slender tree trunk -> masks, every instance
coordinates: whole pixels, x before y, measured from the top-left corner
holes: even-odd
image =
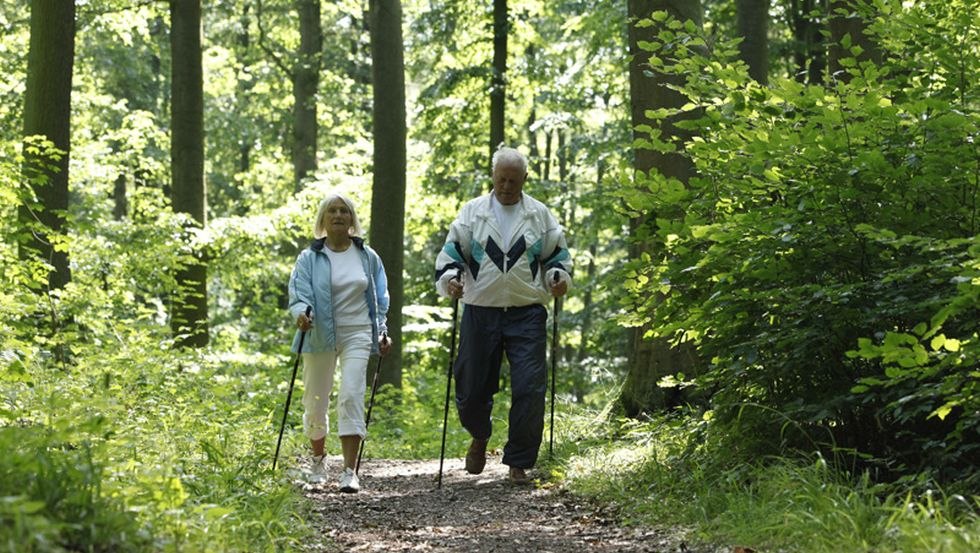
[[[551,130],[545,127],[545,149],[541,176],[542,180],[546,182],[550,180],[553,137]]]
[[[300,45],[298,55],[292,72],[294,99],[293,141],[292,158],[294,169],[294,188],[297,192],[301,189],[303,181],[317,170],[317,139],[318,131],[316,95],[318,90],[322,42],[321,5],[319,0],[296,0],[295,5],[298,14],[300,31]]]
[[[682,77],[670,76],[654,71],[647,62],[649,55],[638,46],[641,41],[654,42],[660,29],[658,24],[640,28],[634,24],[638,19],[648,17],[654,11],[666,11],[672,16],[682,20],[691,20],[701,25],[702,11],[700,0],[628,0],[629,28],[631,118],[634,129],[639,125],[652,124],[645,116],[645,111],[668,107],[679,107],[685,103],[684,96],[667,86],[678,83]],[[628,374],[620,399],[627,415],[634,416],[646,411],[664,409],[673,403],[657,384],[664,376],[681,372],[692,374],[697,366],[695,353],[684,348],[673,348],[663,339],[645,339],[644,335],[649,329],[644,326],[632,330]],[[676,153],[664,154],[649,149],[636,149],[634,153],[634,169],[639,179],[653,170],[686,183],[694,173],[694,167],[688,159]],[[663,256],[663,245],[653,239],[631,246],[631,256],[635,259],[642,253],[650,254],[653,260]],[[690,134],[677,128],[669,119],[662,124],[663,136],[676,142],[681,147]],[[658,213],[648,213],[630,223],[635,228],[656,220]],[[648,138],[638,131],[634,130],[634,138]]]
[[[113,197],[114,204],[113,211],[113,218],[118,221],[123,220],[128,214],[129,210],[127,194],[127,179],[125,173],[120,173],[114,182]]]
[[[559,187],[561,193],[560,197],[556,200],[558,204],[559,221],[565,228],[569,228],[569,215],[567,205],[573,203],[569,197],[570,186],[568,182],[568,166],[566,137],[566,133],[564,129],[558,129],[558,146],[557,153],[558,165]]]
[[[770,0],[737,0],[736,7],[738,34],[744,39],[739,45],[740,57],[748,65],[750,76],[759,83],[764,84],[768,82],[769,67],[768,30]]]
[[[506,87],[507,53],[507,41],[509,29],[508,12],[506,0],[493,0],[493,44],[494,48],[490,98],[491,102],[490,115],[490,153],[491,157],[501,143],[505,142],[505,109]]]
[[[794,52],[795,64],[797,68],[796,79],[800,82],[812,84],[822,84],[826,61],[821,33],[822,29],[821,21],[812,17],[813,12],[821,10],[824,0],[790,0],[790,17],[796,45]]]
[[[407,160],[406,147],[406,121],[403,37],[401,0],[370,0],[370,16],[373,92],[374,172],[371,217],[370,240],[384,262],[388,279],[390,298],[388,317],[389,333],[393,340],[393,346],[383,366],[380,382],[401,388],[403,280],[403,250]]]
[[[250,20],[249,12],[251,7],[250,3],[244,3],[240,19],[240,30],[238,38],[239,53],[238,58],[238,71],[240,76],[236,84],[236,103],[241,108],[247,107],[251,99],[251,92],[256,80],[243,78],[250,61],[251,36],[249,32]],[[239,140],[239,153],[238,174],[247,174],[251,164],[251,154],[254,140],[252,127],[248,126],[243,130]],[[237,177],[236,186],[241,187],[241,178]]]
[[[172,205],[175,212],[189,214],[194,228],[203,229],[206,225],[206,192],[204,178],[203,97],[201,30],[201,0],[171,0],[171,57],[172,63],[171,134]],[[194,251],[194,260],[178,271],[176,276],[178,288],[174,296],[171,320],[171,326],[178,346],[202,347],[208,344],[207,260],[204,251]]]
[[[69,197],[68,189],[69,177],[71,90],[73,68],[75,26],[75,7],[73,1],[57,0],[33,0],[31,4],[30,22],[31,28],[24,110],[24,137],[40,136],[51,142],[60,153],[56,158],[24,146],[24,172],[37,197],[38,203],[32,206],[24,205],[19,212],[19,219],[27,231],[19,249],[21,257],[25,259],[39,257],[53,266],[47,278],[49,289],[62,289],[71,279],[68,254],[63,248],[54,247],[52,235],[61,234],[65,229]]]

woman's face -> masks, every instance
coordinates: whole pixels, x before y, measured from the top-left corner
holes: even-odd
[[[328,234],[333,237],[348,236],[349,230],[353,225],[353,217],[351,212],[343,200],[339,198],[335,198],[328,204],[325,216],[326,227]]]

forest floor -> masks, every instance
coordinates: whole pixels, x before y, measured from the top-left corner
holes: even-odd
[[[734,549],[688,544],[683,529],[625,526],[618,521],[614,507],[596,505],[566,492],[552,483],[534,478],[542,475],[530,471],[534,484],[516,485],[507,480],[507,467],[501,464],[499,456],[490,456],[483,474],[473,476],[465,472],[462,458],[447,459],[444,465],[441,489],[437,488],[438,460],[411,460],[364,459],[360,470],[361,492],[354,495],[338,492],[336,479],[342,466],[340,457],[328,458],[328,482],[318,485],[300,484],[314,506],[312,523],[322,538],[308,547],[307,551],[392,552],[458,552],[477,553],[542,552],[638,553],[730,553]]]

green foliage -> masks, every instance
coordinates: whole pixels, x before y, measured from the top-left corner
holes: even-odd
[[[159,348],[160,341],[135,320],[132,327],[115,329],[110,350],[102,343],[109,335],[96,337],[91,346],[75,346],[75,363],[67,368],[72,377],[66,380],[63,367],[40,362],[28,367],[31,381],[5,387],[5,404],[0,435],[8,454],[0,468],[11,488],[1,490],[10,504],[0,528],[0,543],[24,543],[20,537],[29,537],[26,550],[98,550],[195,551],[216,550],[241,551],[286,549],[298,542],[304,531],[300,507],[289,484],[268,471],[275,431],[271,416],[281,398],[271,375],[284,364],[280,358],[238,355],[177,355]],[[86,399],[87,391],[97,391],[97,396]],[[5,373],[15,372],[14,366],[4,366]]]
[[[0,293],[0,443],[5,453],[0,463],[0,549],[14,551],[243,551],[292,549],[306,534],[302,506],[289,482],[268,470],[275,436],[274,413],[280,410],[288,360],[282,353],[284,338],[269,355],[227,346],[245,343],[225,337],[221,351],[175,353],[168,328],[166,301],[173,287],[172,269],[183,261],[192,240],[221,241],[185,233],[181,220],[170,212],[158,188],[144,188],[132,197],[133,219],[114,221],[107,217],[104,202],[80,189],[73,209],[89,217],[72,219],[71,233],[63,238],[72,250],[73,281],[60,292],[46,292],[47,266],[41,261],[19,260],[15,241],[4,240],[0,249],[3,287]],[[3,141],[0,165],[0,229],[5,237],[18,234],[17,208],[33,201],[20,172],[19,145]]]
[[[634,322],[652,322],[656,334],[678,342],[693,341],[711,369],[694,383],[710,395],[718,420],[737,428],[728,447],[746,458],[794,449],[848,451],[890,477],[926,469],[945,479],[970,477],[977,446],[978,267],[977,216],[978,170],[976,138],[980,132],[980,95],[962,81],[942,77],[951,58],[968,74],[980,71],[977,43],[942,44],[930,38],[938,27],[953,37],[972,34],[963,2],[946,8],[885,2],[871,28],[887,51],[884,64],[845,62],[850,80],[824,88],[776,78],[768,89],[751,82],[731,43],[714,43],[679,22],[669,22],[656,43],[647,45],[654,68],[686,77],[678,88],[690,101],[677,112],[697,116],[681,124],[697,133],[685,149],[699,171],[687,187],[657,174],[640,176],[624,196],[630,210],[661,215],[637,234],[657,237],[664,246],[663,256],[633,264],[627,272]],[[668,149],[651,125],[649,147]],[[937,61],[919,63],[922,44]],[[666,110],[648,115],[654,123],[673,114]]]

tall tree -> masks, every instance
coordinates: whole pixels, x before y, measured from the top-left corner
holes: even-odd
[[[737,28],[739,35],[743,39],[739,46],[740,57],[748,65],[750,76],[759,83],[764,84],[768,83],[769,63],[768,33],[770,0],[736,0],[736,10]]]
[[[374,139],[373,162],[374,168],[370,236],[371,243],[384,261],[389,284],[390,306],[388,314],[388,326],[393,345],[381,376],[381,382],[401,387],[401,332],[403,297],[403,266],[406,177],[406,118],[404,64],[404,48],[402,32],[402,13],[400,0],[371,0],[369,10],[372,63],[373,95],[373,133]]]
[[[262,0],[257,1],[255,18],[259,33],[259,46],[284,74],[291,79],[293,86],[293,114],[291,143],[291,157],[294,173],[294,191],[298,192],[301,188],[303,181],[317,169],[318,126],[317,111],[317,97],[322,59],[321,52],[323,41],[321,17],[321,4],[319,0],[294,0],[293,6],[297,14],[300,37],[298,50],[290,62],[269,44],[264,23],[264,5]]]
[[[24,137],[41,136],[61,152],[52,156],[49,152],[24,146],[25,174],[30,180],[37,199],[36,209],[25,205],[20,211],[20,220],[28,230],[20,250],[23,259],[38,255],[53,266],[48,278],[49,289],[61,289],[70,281],[69,259],[66,251],[52,243],[52,234],[60,233],[65,228],[65,216],[69,202],[68,186],[69,174],[71,91],[75,36],[75,7],[73,1],[57,0],[35,0],[31,2],[30,27],[30,39],[23,123]]]
[[[507,0],[493,0],[493,60],[490,95],[491,104],[490,111],[490,155],[492,156],[499,144],[505,141],[505,112],[507,57],[507,42],[509,29]]]
[[[172,92],[171,97],[171,142],[172,204],[175,212],[189,214],[192,228],[202,229],[207,225],[206,216],[207,199],[204,177],[203,94],[201,30],[201,0],[172,0],[170,5],[171,27]],[[171,317],[171,327],[179,346],[201,347],[208,344],[207,260],[204,251],[193,251],[193,259],[176,272],[178,289],[174,295]]]
[[[639,130],[641,126],[652,124],[645,114],[650,110],[681,107],[686,101],[682,95],[669,86],[682,84],[683,76],[668,75],[649,65],[650,54],[641,49],[642,42],[655,42],[664,27],[662,23],[652,19],[642,26],[635,23],[649,17],[653,11],[663,11],[674,18],[693,21],[700,26],[702,19],[702,8],[700,0],[628,0],[631,117],[635,139],[648,140],[649,136]],[[663,338],[648,339],[646,335],[649,328],[644,325],[634,329],[631,338],[628,373],[620,400],[628,415],[633,416],[648,410],[665,409],[671,402],[658,385],[662,377],[680,372],[691,374],[697,363],[693,353],[684,347],[673,347]],[[634,152],[634,169],[637,179],[645,179],[651,173],[658,172],[667,177],[687,183],[694,173],[694,166],[688,158],[677,152],[665,153],[651,149],[637,148]],[[689,134],[674,126],[675,120],[668,119],[659,124],[661,140],[674,142],[680,151]],[[647,237],[632,246],[634,259],[645,253],[656,259],[662,255],[662,244],[650,233],[645,233]],[[656,218],[666,214],[646,213],[630,222],[634,229],[652,225]]]
[[[296,9],[299,17],[300,33],[300,44],[292,75],[294,87],[294,114],[292,155],[294,168],[295,190],[299,191],[303,181],[317,169],[317,143],[318,129],[316,96],[319,85],[322,41],[321,6],[319,0],[296,0]]]

